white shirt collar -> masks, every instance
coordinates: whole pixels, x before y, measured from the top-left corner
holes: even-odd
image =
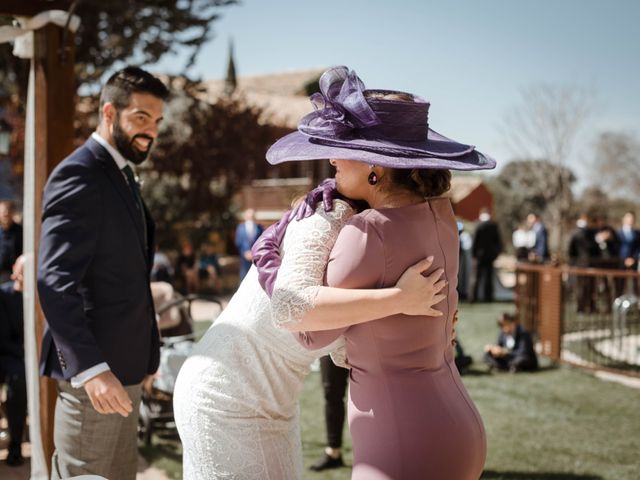
[[[96,132],[91,133],[91,138],[92,138],[107,150],[117,165],[120,170],[124,169],[127,164],[127,162],[120,152]]]

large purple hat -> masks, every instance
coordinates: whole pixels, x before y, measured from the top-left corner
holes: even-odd
[[[414,101],[393,100],[375,97],[391,93],[407,95],[403,92],[384,90],[365,90],[364,84],[354,72],[343,66],[338,66],[325,71],[319,80],[320,92],[309,97],[316,110],[302,118],[297,131],[287,135],[279,140],[267,151],[266,158],[272,165],[290,161],[328,159],[332,158],[358,161],[393,168],[420,168],[466,170],[493,169],[496,164],[495,160],[477,151],[474,146],[458,143],[430,129],[428,125],[428,112],[430,104],[421,98],[413,96]]]

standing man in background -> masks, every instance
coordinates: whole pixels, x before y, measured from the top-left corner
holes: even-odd
[[[535,241],[533,246],[529,253],[529,261],[536,263],[543,263],[549,260],[550,256],[548,242],[548,233],[538,214],[534,213],[529,213],[527,217],[527,225],[534,234]]]
[[[599,258],[600,250],[595,238],[596,233],[595,224],[595,220],[592,214],[585,212],[580,214],[576,222],[576,226],[570,236],[568,249],[569,265],[581,268],[592,268]],[[596,306],[596,301],[595,297],[596,293],[594,277],[586,275],[575,275],[575,285],[577,304],[577,311],[580,313],[591,313],[595,312]]]
[[[263,232],[263,227],[255,222],[255,211],[252,209],[246,209],[243,214],[244,221],[237,226],[235,238],[235,243],[240,255],[240,282],[245,276],[251,267],[252,261],[251,247]]]
[[[142,200],[131,164],[138,165],[144,161],[157,135],[167,91],[162,82],[141,68],[128,67],[113,74],[102,89],[100,101],[100,123],[86,143],[61,162],[51,175],[44,190],[38,276],[40,301],[47,321],[41,352],[41,374],[58,380],[58,396],[55,413],[54,434],[55,450],[52,461],[52,480],[93,473],[110,479],[134,480],[137,468],[137,422],[142,380],[157,370],[159,359],[159,339],[150,287],[150,273],[153,256],[154,224]]]
[[[21,447],[27,412],[27,401],[24,352],[23,299],[23,284],[24,256],[20,255],[13,266],[12,281],[0,285],[0,384],[5,384],[7,388],[6,411],[10,440],[6,462],[10,466],[18,466],[24,463],[21,451]]]
[[[11,278],[12,267],[23,250],[23,230],[21,225],[15,222],[13,217],[15,212],[13,202],[3,199],[0,203],[0,284],[7,281]]]
[[[629,211],[623,215],[621,228],[618,233],[618,236],[620,240],[620,265],[622,269],[636,270],[636,269],[640,255],[640,230],[636,229],[635,224],[635,214]]]
[[[628,211],[623,215],[621,228],[617,233],[620,242],[619,259],[619,267],[624,270],[630,270],[637,271],[640,257],[640,231],[635,226],[635,213]],[[637,279],[627,279],[621,278],[616,280],[616,297],[626,293],[638,294],[638,283]]]
[[[479,290],[481,284],[483,287],[483,300],[491,303],[494,299],[494,268],[493,263],[502,250],[502,243],[497,224],[493,221],[487,208],[482,208],[479,217],[479,223],[476,228],[472,248],[472,254],[476,262],[476,273],[472,298],[474,302],[479,300]]]

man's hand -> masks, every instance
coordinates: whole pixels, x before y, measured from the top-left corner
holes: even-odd
[[[485,345],[484,351],[489,353],[494,357],[502,357],[506,355],[506,350],[501,347],[497,345],[487,344],[489,345]]]
[[[432,307],[446,298],[446,295],[439,293],[447,284],[446,280],[439,280],[445,270],[439,269],[425,277],[422,273],[430,268],[433,262],[433,257],[429,257],[408,268],[402,275],[396,284],[395,287],[400,289],[403,297],[402,304],[402,313],[408,315],[442,316],[444,314]]]
[[[132,411],[132,402],[127,392],[119,381],[111,371],[106,371],[87,381],[84,386],[94,408],[98,413],[105,414],[117,413],[126,418]]]

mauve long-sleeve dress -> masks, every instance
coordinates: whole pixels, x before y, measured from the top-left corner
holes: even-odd
[[[309,348],[320,348],[341,335],[346,337],[348,363],[351,369],[348,414],[354,454],[352,479],[363,480],[401,479],[412,480],[476,480],[481,476],[486,454],[486,440],[481,418],[462,383],[454,361],[452,342],[452,322],[457,309],[458,234],[454,216],[449,199],[439,198],[408,207],[370,210],[354,216],[342,230],[332,251],[326,274],[326,283],[330,286],[353,288],[378,288],[393,286],[407,267],[430,255],[435,257],[432,269],[444,268],[447,285],[447,298],[435,307],[444,312],[442,317],[407,316],[399,315],[379,319],[344,329],[297,334],[299,341]]]

